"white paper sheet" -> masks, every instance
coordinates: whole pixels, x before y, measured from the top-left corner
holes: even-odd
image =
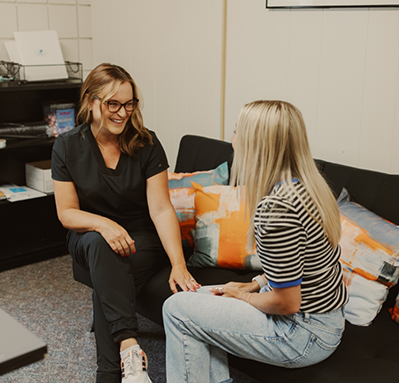
[[[53,30],[45,30],[47,31],[14,32],[14,36],[21,60],[21,64],[25,66],[25,80],[32,81],[36,81],[60,79],[67,79],[68,76],[61,48],[58,37],[57,31]]]
[[[6,41],[4,42],[7,52],[9,56],[9,60],[15,63],[21,63],[21,59],[20,57],[18,48],[15,40],[9,40],[11,41]]]

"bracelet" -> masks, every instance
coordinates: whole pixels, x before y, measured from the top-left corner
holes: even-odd
[[[254,281],[255,281],[259,284],[260,288],[264,288],[262,287],[266,286],[266,283],[263,277],[261,276],[263,275],[259,275],[255,277],[251,280]]]
[[[246,301],[247,301],[248,304],[250,304],[250,298],[253,294],[254,293],[249,293],[249,294]]]
[[[246,292],[247,291],[241,291],[239,295],[239,300],[241,300],[241,298],[242,294]]]

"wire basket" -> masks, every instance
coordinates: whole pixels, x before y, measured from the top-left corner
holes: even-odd
[[[11,82],[16,81],[21,83],[51,81],[66,81],[83,82],[83,68],[81,63],[75,62],[65,61],[65,64],[45,65],[24,65],[17,63],[4,61],[0,61],[0,74],[3,78],[3,81],[7,81]]]
[[[4,61],[0,61],[0,76],[8,78],[10,80],[19,80],[19,72],[22,65],[17,63]]]

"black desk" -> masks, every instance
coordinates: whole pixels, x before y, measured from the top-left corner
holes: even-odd
[[[33,334],[22,325],[1,309],[0,310],[0,375],[4,374],[21,367],[40,360],[46,356],[47,350],[47,345],[43,341]]]

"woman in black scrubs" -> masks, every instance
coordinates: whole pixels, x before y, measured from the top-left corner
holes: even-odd
[[[94,322],[97,347],[97,382],[108,383],[131,382],[150,383],[146,368],[146,356],[137,343],[137,318],[135,310],[135,299],[141,288],[150,277],[170,261],[172,268],[169,283],[173,293],[177,292],[177,284],[184,290],[194,290],[199,286],[187,270],[182,250],[179,227],[175,212],[169,198],[167,171],[168,165],[165,153],[155,134],[144,127],[140,107],[140,97],[139,90],[132,78],[122,67],[109,64],[101,64],[90,73],[81,88],[80,107],[77,118],[81,126],[58,136],[53,148],[52,163],[52,174],[58,216],[63,226],[68,229],[67,242],[70,254],[79,264],[89,269],[93,287]]]

